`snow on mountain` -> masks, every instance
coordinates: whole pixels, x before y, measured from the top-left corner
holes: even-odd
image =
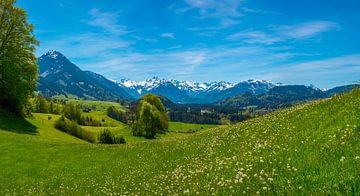
[[[216,91],[221,91],[226,89],[231,88],[237,84],[223,81],[220,82],[202,83],[190,81],[185,81],[171,80],[161,79],[157,77],[153,77],[153,78],[145,80],[146,81],[139,81],[139,82],[127,79],[123,79],[118,82],[119,85],[127,88],[136,89],[139,93],[140,94],[148,92],[162,85],[167,85],[165,84],[170,83],[172,84],[177,88],[182,91],[185,91],[191,93],[205,92]]]
[[[277,86],[287,86],[280,83],[275,84],[265,80],[250,80],[234,83],[224,81],[216,82],[205,82],[183,81],[162,79],[155,77],[142,81],[135,81],[128,79],[123,79],[119,81],[108,79],[101,75],[88,71],[83,71],[58,51],[52,50],[38,58],[39,72],[38,90],[45,95],[51,96],[60,94],[65,95],[75,95],[81,98],[108,100],[126,99],[135,100],[147,93],[151,93],[163,96],[176,103],[204,104],[213,103],[245,93],[249,93],[256,95],[265,93]],[[314,90],[320,90],[312,85],[308,87]],[[336,93],[341,91],[342,87],[331,92]],[[343,87],[347,89],[352,87]]]
[[[62,58],[64,57],[61,53],[55,50],[51,50],[49,51],[42,56],[44,56],[49,57],[53,59]]]
[[[117,81],[118,85],[128,90],[128,94],[129,93],[136,97],[139,97],[147,93],[154,93],[156,94],[161,92],[162,95],[167,96],[167,92],[177,93],[180,98],[185,102],[211,102],[220,98],[228,97],[234,95],[246,92],[251,92],[249,93],[256,94],[266,92],[270,89],[276,85],[264,80],[250,80],[242,82],[237,83],[233,83],[224,81],[216,82],[203,82],[185,81],[171,80],[161,79],[157,77],[153,77],[144,81],[139,81],[139,82],[127,79],[123,79],[118,82]],[[173,97],[177,97],[174,94]]]

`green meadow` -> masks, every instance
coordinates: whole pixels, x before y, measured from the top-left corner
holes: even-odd
[[[215,194],[224,195],[258,194],[267,195],[320,194],[340,194],[359,195],[360,188],[360,89],[350,93],[333,97],[329,99],[307,103],[242,122],[235,125],[214,127],[199,125],[188,125],[180,123],[170,123],[170,130],[177,131],[197,130],[193,133],[168,133],[155,140],[135,139],[130,133],[126,125],[111,127],[112,131],[123,135],[129,143],[122,145],[104,145],[88,143],[59,131],[53,128],[53,121],[60,116],[35,113],[33,118],[24,119],[0,116],[0,195],[87,195],[194,195],[198,194],[205,195]],[[89,128],[96,132],[101,128]]]

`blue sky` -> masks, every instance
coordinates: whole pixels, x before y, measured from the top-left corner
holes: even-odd
[[[303,0],[299,1],[279,0],[137,0],[130,1],[120,0],[96,0],[92,1],[78,0],[30,0],[19,0],[18,5],[26,9],[30,22],[35,25],[35,33],[41,44],[36,52],[38,56],[51,49],[61,52],[82,69],[96,72],[115,80],[126,78],[137,80],[142,80],[155,76],[170,79],[202,81],[223,81],[237,82],[249,79],[261,79],[289,84],[313,84],[321,88],[327,88],[360,80],[360,2],[356,0]]]

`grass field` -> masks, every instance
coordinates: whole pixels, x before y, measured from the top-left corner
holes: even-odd
[[[54,124],[56,120],[60,118],[60,115],[34,113],[32,118],[27,118],[27,120],[20,120],[26,124],[17,129],[25,133],[28,125],[32,127],[37,130],[28,133],[38,136],[51,140],[56,140],[63,141],[64,137],[73,139],[73,137],[59,131],[54,128]],[[127,125],[121,122],[115,120],[109,117],[101,111],[91,111],[93,112],[83,114],[90,116],[100,121],[105,118],[105,122],[102,122],[103,126],[101,127],[81,126],[82,128],[90,131],[94,133],[95,137],[103,130],[108,129],[112,132],[117,136],[123,136],[127,142],[147,141],[142,137],[136,137],[132,135],[132,129]],[[174,122],[169,122],[169,132],[165,134],[161,134],[156,137],[162,139],[172,137],[184,137],[190,134],[186,134],[189,130],[198,131],[204,130],[218,126],[216,125],[204,125],[184,123]],[[19,119],[7,117],[10,124],[13,121],[19,121]],[[12,127],[3,122],[4,126],[2,127]],[[5,118],[1,118],[0,120],[5,120]],[[83,140],[75,139],[83,142]],[[173,132],[176,130],[178,132]]]
[[[14,118],[0,117],[0,195],[48,194],[83,195],[87,194],[124,195],[192,195],[199,194],[203,195],[218,194],[222,195],[259,194],[282,195],[305,194],[346,194],[359,195],[360,188],[360,90],[326,100],[313,102],[252,119],[232,126],[212,128],[182,137],[168,137],[163,139],[129,143],[125,145],[100,145],[85,143],[55,130],[46,128],[46,119],[42,122],[30,122]]]
[[[91,108],[94,106],[96,111],[106,112],[109,107],[112,106],[113,106],[118,109],[122,110],[126,110],[123,106],[118,103],[115,102],[103,101],[86,100],[80,99],[71,99],[63,97],[54,97],[54,99],[65,100],[71,103],[72,103],[86,107]]]
[[[217,127],[218,125],[199,124],[194,124],[178,122],[170,122],[169,125],[169,131],[172,132],[186,133],[189,132],[196,132],[201,130],[205,130],[211,128]]]

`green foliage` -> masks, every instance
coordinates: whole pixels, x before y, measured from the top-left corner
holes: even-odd
[[[71,120],[75,121],[80,124],[79,121],[80,123],[82,119],[81,117],[81,113],[82,115],[81,109],[74,104],[72,103],[67,103],[69,104],[65,104],[63,109],[63,113],[65,117]]]
[[[38,96],[33,99],[34,104],[33,109],[32,111],[36,113],[42,113],[59,114],[63,114],[67,118],[71,120],[76,121],[79,125],[88,126],[94,126],[98,127],[102,126],[102,124],[99,120],[95,119],[92,118],[92,116],[84,115],[83,114],[79,105],[75,105],[75,104],[71,102],[69,103],[60,103],[56,100],[52,100],[48,101],[44,97]]]
[[[33,108],[31,110],[31,111],[37,113],[44,113],[57,114],[61,114],[62,112],[62,103],[58,103],[57,101],[53,100],[48,100],[45,98],[41,96],[37,96],[35,97],[30,99],[29,103],[33,105],[29,107]]]
[[[141,98],[137,107],[136,118],[136,122],[134,126],[134,130],[133,134],[136,136],[144,136],[148,138],[154,139],[157,133],[165,133],[168,129],[168,118],[166,110],[158,96],[150,94],[146,94]]]
[[[125,112],[116,108],[115,106],[110,106],[107,110],[107,115],[112,118],[119,121],[127,124],[128,122],[128,114]]]
[[[69,121],[66,117],[62,116],[61,118],[57,120],[54,126],[55,126],[55,128],[69,134],[84,140],[94,143],[95,141],[95,137],[93,133],[86,130],[82,128],[78,125],[76,121],[70,120]]]
[[[98,136],[98,139],[99,143],[108,144],[124,144],[126,143],[125,139],[121,136],[119,137],[115,137],[113,133],[108,129],[104,129],[106,130],[101,131]]]
[[[82,112],[80,107],[72,103],[68,103],[64,105],[63,113],[65,117],[76,122],[80,125],[89,126],[101,126],[101,122],[91,117],[87,116],[86,117],[82,115]]]
[[[36,58],[34,54],[35,48],[38,43],[33,34],[33,25],[28,24],[25,10],[17,7],[15,8],[16,0],[1,0],[0,3],[0,90],[1,94],[0,99],[0,106],[9,112],[18,115],[24,114],[24,107],[29,97],[36,88],[38,67],[37,68]]]
[[[46,99],[40,96],[37,99],[36,108],[36,112],[41,113],[49,113],[49,105]]]
[[[86,117],[82,115],[80,120],[78,122],[79,125],[88,126],[101,127],[102,125],[102,123],[98,120],[94,119],[90,116],[91,117],[87,116]]]

